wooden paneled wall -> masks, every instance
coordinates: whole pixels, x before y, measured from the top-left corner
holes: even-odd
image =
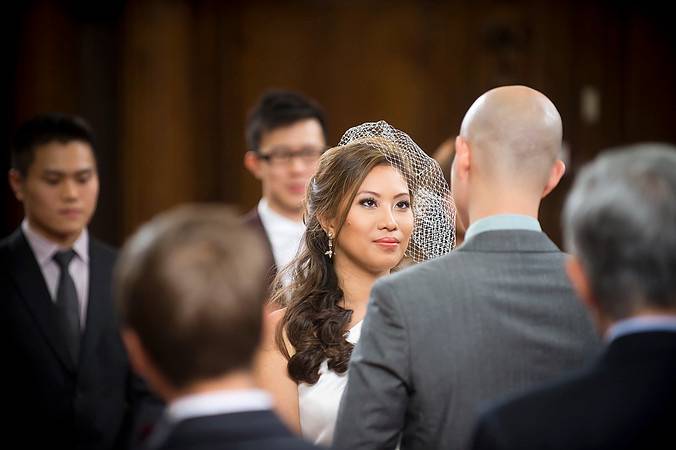
[[[243,169],[245,113],[265,88],[276,87],[296,89],[316,98],[328,111],[331,143],[335,143],[346,128],[364,121],[383,119],[408,132],[430,154],[445,138],[456,133],[465,110],[478,95],[494,86],[517,83],[530,85],[545,92],[561,110],[567,147],[570,151],[569,174],[541,208],[545,230],[559,241],[559,210],[577,168],[604,147],[642,140],[676,141],[676,127],[672,125],[676,100],[676,44],[659,2],[548,2],[535,0],[434,2],[369,0],[361,2],[321,1],[281,1],[111,1],[104,15],[83,11],[87,2],[34,2],[16,11],[19,31],[12,41],[16,47],[16,77],[4,88],[13,94],[13,125],[38,111],[57,109],[83,114],[90,119],[103,139],[100,146],[103,192],[93,231],[118,244],[134,229],[157,212],[186,201],[212,201],[234,203],[245,209],[255,204],[260,193],[257,181]],[[7,231],[17,225],[16,213],[5,221]]]

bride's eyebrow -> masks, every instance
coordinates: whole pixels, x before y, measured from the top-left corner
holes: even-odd
[[[382,196],[378,193],[373,191],[361,191],[357,193],[357,195],[368,194],[378,197]]]
[[[361,191],[356,194],[358,195],[367,194],[372,195],[376,197],[381,197],[381,194],[378,193],[374,191]],[[392,198],[406,197],[410,196],[410,192],[402,192],[397,194]]]

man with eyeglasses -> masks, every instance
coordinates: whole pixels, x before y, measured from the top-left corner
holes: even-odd
[[[262,183],[262,197],[257,206],[244,217],[245,223],[259,229],[268,240],[270,252],[270,281],[276,275],[277,269],[286,265],[296,253],[305,228],[302,219],[303,212],[302,207],[307,183],[316,170],[319,158],[326,147],[326,130],[323,110],[316,102],[296,92],[273,90],[265,93],[249,114],[246,131],[248,149],[244,158],[244,166]]]

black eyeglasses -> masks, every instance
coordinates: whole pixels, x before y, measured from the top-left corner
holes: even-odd
[[[269,153],[264,154],[258,153],[256,157],[273,165],[287,165],[291,163],[294,158],[299,158],[303,163],[310,164],[316,162],[325,150],[325,147],[305,147],[295,151],[282,147],[277,147],[272,149]]]

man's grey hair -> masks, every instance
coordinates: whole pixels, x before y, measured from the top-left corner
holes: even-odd
[[[643,143],[620,149],[608,150],[583,169],[575,183],[564,207],[563,222],[567,250],[578,257],[589,280],[592,293],[605,313],[615,320],[627,317],[640,308],[666,309],[676,307],[676,147],[667,144]]]

